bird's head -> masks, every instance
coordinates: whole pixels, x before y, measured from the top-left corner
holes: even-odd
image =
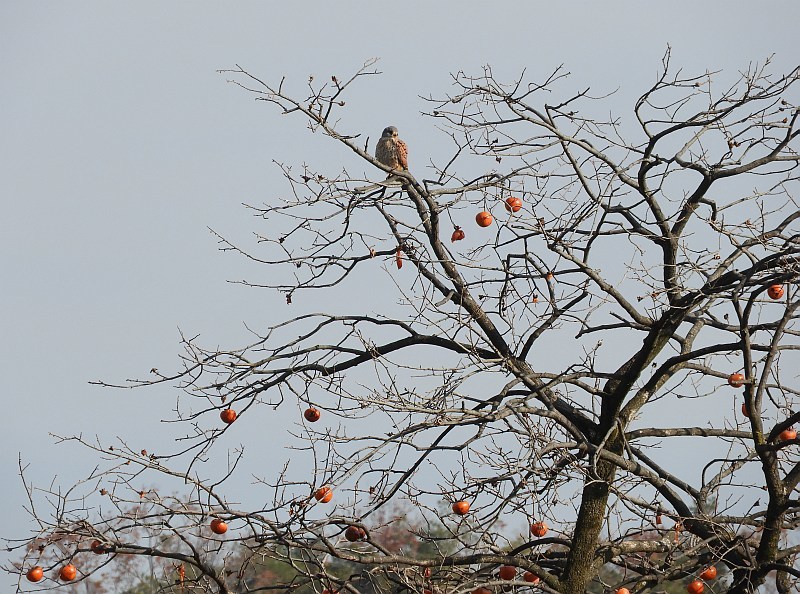
[[[395,137],[398,135],[398,131],[396,127],[392,126],[388,126],[383,130],[382,137]]]

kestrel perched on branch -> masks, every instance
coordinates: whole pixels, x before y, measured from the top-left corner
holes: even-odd
[[[394,170],[408,171],[408,166],[407,156],[408,152],[406,143],[402,140],[398,138],[398,129],[393,126],[389,126],[384,129],[381,137],[378,141],[376,147],[375,156],[378,161]]]

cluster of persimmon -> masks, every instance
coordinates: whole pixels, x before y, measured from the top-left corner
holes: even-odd
[[[733,373],[728,378],[728,384],[733,387],[736,388],[742,387],[746,382],[745,376],[741,373]],[[797,438],[797,432],[794,427],[790,427],[783,430],[779,435],[779,441],[790,441]],[[745,402],[741,406],[741,411],[744,416],[750,418],[750,412]],[[780,290],[780,293],[776,292],[775,294],[780,296],[772,298],[779,298],[783,293],[783,288],[779,285],[773,285],[770,289],[776,288]]]
[[[329,503],[333,497],[333,489],[326,485],[319,488],[314,494],[314,498],[321,503]],[[354,542],[366,537],[366,532],[362,529],[351,525],[346,532],[345,536],[349,541]],[[226,522],[219,518],[214,518],[210,523],[210,529],[216,534],[221,535],[227,533],[228,527]],[[353,537],[354,534],[358,536]]]
[[[700,573],[700,579],[695,579],[687,585],[688,594],[702,594],[704,590],[703,580],[713,580],[717,574],[716,567],[710,566]],[[345,531],[345,539],[350,542],[357,542],[367,537],[366,531],[362,528],[351,525]],[[323,504],[330,502],[333,497],[333,489],[325,484],[314,493],[315,500]],[[548,532],[548,525],[542,521],[535,521],[530,526],[530,533],[540,539]],[[60,580],[69,581],[76,578],[77,570],[74,565],[69,564],[62,567],[59,573]],[[498,576],[504,580],[516,579],[517,567],[509,565],[499,567]],[[452,511],[459,516],[465,516],[470,510],[470,502],[463,500],[452,503]],[[211,520],[210,528],[216,534],[224,534],[228,529],[227,523],[218,518]],[[306,421],[314,423],[321,418],[320,410],[311,406],[302,413]],[[522,208],[522,199],[511,197],[505,201],[505,208],[513,214]],[[735,388],[742,387],[747,380],[742,373],[733,373],[728,378],[728,384]],[[487,211],[481,211],[476,217],[477,224],[482,227],[488,227],[493,221],[492,215]],[[43,569],[38,565],[28,571],[26,576],[29,581],[37,582],[43,579]],[[237,412],[229,408],[220,412],[220,417],[224,423],[231,424],[237,419]],[[785,294],[782,285],[771,285],[767,292],[770,298],[777,300]],[[797,438],[797,432],[792,426],[780,433],[780,441],[789,441]],[[539,583],[540,577],[527,570],[522,577],[524,581],[534,584]],[[459,241],[464,239],[466,233],[456,225],[450,241]],[[98,541],[92,543],[92,550],[96,552],[107,552]],[[471,594],[492,594],[486,587],[478,587]],[[627,588],[623,587],[616,590],[616,594],[631,594]],[[746,416],[750,416],[746,406],[742,403],[742,413]],[[548,272],[546,280],[553,283],[554,278],[552,273]]]
[[[517,573],[517,567],[510,565],[504,565],[499,568],[498,573],[499,578],[503,580],[515,580]],[[530,526],[530,530],[531,534],[539,538],[543,537],[548,532],[548,527],[546,523],[542,521],[534,521]],[[460,500],[452,503],[452,509],[455,514],[463,516],[467,514],[470,509],[470,503],[464,500]],[[541,580],[534,572],[526,571],[523,575],[523,580],[534,585]],[[471,594],[492,594],[488,588],[482,587],[477,587]]]
[[[511,196],[505,200],[504,205],[505,209],[511,213],[515,213],[522,209],[523,203],[522,199],[517,197]],[[475,219],[478,226],[483,227],[488,227],[493,223],[494,217],[488,210],[483,210],[478,213]],[[456,225],[451,236],[451,242],[462,241],[465,237],[465,233],[461,227]]]
[[[71,562],[61,567],[58,575],[59,579],[66,582],[74,580],[77,576],[77,568]],[[350,526],[345,532],[345,538],[352,543],[366,538],[367,534],[364,529],[356,526]],[[314,494],[314,498],[321,503],[329,503],[333,497],[333,491],[331,487],[326,485],[318,489]],[[214,534],[223,535],[228,531],[228,524],[220,518],[213,518],[208,526]],[[28,570],[26,574],[27,580],[34,583],[41,581],[44,577],[44,571],[41,566],[37,565]],[[111,551],[99,540],[94,540],[89,547],[94,554],[103,554]],[[233,422],[237,416],[234,410],[227,409],[219,416],[228,424]],[[320,416],[319,410],[312,407],[305,412],[304,416],[311,422],[318,420]],[[233,413],[225,416],[226,412]]]
[[[516,579],[517,573],[517,567],[510,565],[502,565],[498,571],[498,576],[500,579],[509,581]],[[529,571],[525,571],[522,577],[523,581],[533,584],[539,583],[540,579],[535,573]],[[472,592],[474,594],[479,593],[478,591],[482,589],[486,590],[486,588],[479,588]]]
[[[230,408],[220,411],[220,419],[226,424],[232,424],[237,419],[238,415],[236,411]],[[310,422],[317,422],[321,417],[321,412],[316,408],[312,406],[304,411],[304,418]]]
[[[700,575],[700,579],[693,580],[687,587],[689,594],[702,594],[705,586],[701,580],[713,580],[718,573],[714,566],[709,566]],[[350,542],[355,542],[366,538],[366,530],[356,526],[349,526],[345,532],[345,538]],[[60,568],[58,576],[62,581],[73,581],[77,576],[77,568],[71,562]],[[321,503],[329,503],[333,497],[333,489],[327,485],[319,488],[314,494],[314,498]],[[515,213],[522,209],[523,202],[520,198],[511,196],[505,200],[504,207],[509,213]],[[40,582],[44,577],[44,569],[37,565],[27,570],[26,577],[29,582]],[[538,521],[531,524],[530,533],[539,539],[547,533],[548,529],[546,522]],[[484,210],[476,214],[476,223],[481,227],[489,227],[493,221],[492,213]],[[504,565],[499,568],[499,577],[504,580],[513,580],[516,576],[516,566]],[[216,518],[210,522],[211,531],[219,535],[226,533],[229,527],[223,520]],[[237,412],[230,407],[220,411],[220,418],[228,426],[237,419]],[[470,511],[470,503],[460,499],[451,506],[455,514],[463,516]],[[776,284],[768,287],[767,294],[773,300],[781,299],[785,292],[783,285]],[[728,378],[728,384],[735,388],[742,387],[747,380],[742,373],[733,373]],[[313,423],[321,418],[320,410],[312,406],[304,411],[303,415],[306,420]],[[797,432],[792,426],[780,432],[780,441],[790,441],[797,439]],[[460,227],[456,225],[451,237],[452,242],[463,240],[466,232]],[[97,554],[110,552],[96,539],[91,545],[91,550]],[[540,578],[531,572],[525,572],[523,579],[527,582],[536,584]],[[481,587],[474,590],[472,594],[486,594],[490,591]],[[615,594],[631,594],[627,588],[620,587]],[[749,417],[747,406],[743,402],[741,409],[744,416]],[[553,283],[554,277],[549,271],[545,280]],[[398,249],[398,268],[400,254]]]
[[[746,380],[745,376],[741,373],[733,373],[728,378],[728,384],[735,388],[741,387],[745,384]],[[770,298],[774,300],[780,299],[784,294],[784,289],[782,285],[773,285],[768,288],[767,292]],[[749,416],[744,405],[742,409],[745,416]]]
[[[691,594],[703,594],[705,587],[704,581],[710,581],[715,579],[717,575],[717,570],[715,566],[711,565],[706,568],[700,573],[699,578],[691,581],[687,586],[687,591]],[[630,594],[630,589],[623,587],[616,589],[616,594]]]
[[[782,442],[795,440],[797,437],[797,430],[793,427],[788,427],[782,431],[779,435],[779,441],[783,441]],[[750,414],[748,409],[746,403],[742,403],[741,408],[742,414],[746,417],[750,418]]]
[[[76,579],[78,571],[76,566],[70,562],[62,566],[59,570],[58,575],[58,579],[65,582],[69,582]],[[37,565],[30,568],[26,573],[26,579],[31,582],[35,583],[41,581],[44,577],[44,571],[41,566]],[[95,554],[105,554],[110,552],[110,549],[105,546],[100,540],[93,540],[90,545],[90,550]]]
[[[502,565],[498,571],[498,576],[500,579],[510,581],[516,579],[517,573],[517,567],[510,565]],[[540,580],[539,576],[534,573],[529,571],[525,571],[522,577],[523,580],[535,586]],[[492,591],[485,587],[481,586],[472,591],[472,594],[493,594]]]

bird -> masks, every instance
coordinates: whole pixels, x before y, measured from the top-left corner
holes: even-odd
[[[408,162],[407,157],[408,151],[406,143],[398,137],[398,129],[394,126],[389,126],[384,129],[381,137],[376,144],[375,157],[382,164],[394,170],[408,171]],[[389,178],[393,174],[389,174]]]

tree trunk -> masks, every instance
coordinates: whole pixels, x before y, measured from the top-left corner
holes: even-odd
[[[615,472],[615,466],[609,462],[597,461],[597,477],[588,476],[582,493],[582,499],[576,523],[576,529],[573,538],[572,546],[567,561],[564,574],[562,578],[563,592],[567,594],[576,594],[584,592],[590,579],[595,575],[594,566],[597,541],[602,528],[610,490],[609,485],[613,479]]]

